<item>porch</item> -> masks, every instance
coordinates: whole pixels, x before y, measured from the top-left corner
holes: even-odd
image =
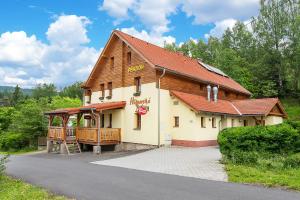
[[[77,153],[81,153],[81,148],[82,144],[94,146],[97,152],[101,152],[101,145],[118,145],[121,141],[121,128],[117,127],[113,127],[112,118],[112,114],[109,115],[110,122],[106,127],[104,124],[104,112],[110,111],[111,112],[118,113],[121,109],[125,107],[126,102],[107,102],[109,103],[91,104],[87,106],[83,106],[78,108],[69,108],[61,109],[50,111],[44,114],[48,116],[49,122],[48,129],[47,142],[47,146],[48,152],[52,151],[54,144],[58,144],[60,146],[57,148],[61,153],[65,152],[69,154],[77,152]]]

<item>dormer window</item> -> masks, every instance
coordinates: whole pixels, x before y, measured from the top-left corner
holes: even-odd
[[[128,52],[127,55],[127,63],[129,67],[131,64],[131,52]]]

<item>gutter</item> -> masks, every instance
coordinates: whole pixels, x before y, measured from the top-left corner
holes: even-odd
[[[160,83],[161,77],[162,79],[165,74],[166,70],[164,67],[163,72],[159,78],[158,79],[158,149],[160,146],[160,138],[161,134],[160,125]]]

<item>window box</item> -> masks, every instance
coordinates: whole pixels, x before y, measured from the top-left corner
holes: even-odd
[[[90,101],[86,101],[87,105],[88,104],[92,103]]]
[[[99,100],[104,100],[104,97],[99,97]]]
[[[136,92],[132,95],[135,96],[140,96],[141,95],[141,91],[137,91],[139,92]]]
[[[106,99],[111,99],[113,97],[109,95],[110,96],[106,96]]]

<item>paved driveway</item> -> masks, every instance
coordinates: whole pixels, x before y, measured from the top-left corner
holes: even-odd
[[[163,148],[156,149],[133,155],[119,158],[99,161],[93,162],[95,164],[119,167],[134,169],[152,172],[156,172],[177,175],[212,180],[223,181],[227,181],[227,177],[226,173],[223,168],[223,165],[218,162],[222,158],[218,148],[216,147],[189,148],[183,147],[161,147]]]
[[[8,174],[22,179],[30,183],[46,188],[52,192],[81,200],[152,200],[156,199],[165,200],[260,200],[300,200],[300,193],[275,189],[269,189],[262,187],[231,183],[219,181],[212,181],[195,178],[158,173],[101,165],[90,164],[91,161],[100,159],[99,157],[88,154],[69,156],[46,154],[31,155],[12,156],[8,165],[7,172]],[[123,155],[106,155],[101,155],[101,159],[113,158],[116,156],[125,156]]]

